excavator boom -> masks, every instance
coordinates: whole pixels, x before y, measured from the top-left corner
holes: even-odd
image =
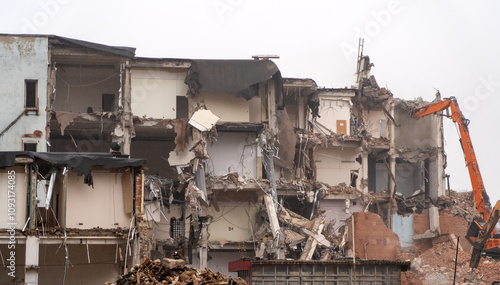
[[[463,115],[455,97],[451,97],[415,110],[412,116],[417,118],[440,112],[444,110],[451,113],[448,117],[458,124],[460,135],[460,141],[465,158],[472,186],[475,205],[481,217],[474,218],[466,235],[467,240],[473,244],[473,250],[470,265],[473,268],[477,267],[483,250],[488,254],[497,256],[500,255],[500,238],[491,238],[492,233],[496,236],[495,226],[499,219],[500,213],[500,200],[495,206],[492,214],[489,198],[486,192],[470,136],[468,127],[469,121]]]
[[[479,231],[479,233],[473,244],[473,250],[471,255],[470,264],[470,268],[477,268],[480,260],[482,251],[483,251],[485,246],[488,242],[488,238],[490,237],[492,233],[495,229],[495,227],[499,220],[500,216],[500,201],[498,201],[494,207],[489,219],[483,227],[483,230]],[[497,248],[499,246],[497,238],[496,240],[496,244]]]
[[[475,153],[470,136],[468,128],[469,120],[464,117],[459,107],[455,97],[448,98],[445,98],[441,101],[431,104],[416,111],[413,116],[417,118],[432,114],[449,109],[451,112],[451,119],[458,124],[461,139],[460,140],[464,154],[472,186],[475,204],[478,211],[481,217],[484,221],[488,220],[491,211],[489,202],[489,198],[486,192]]]

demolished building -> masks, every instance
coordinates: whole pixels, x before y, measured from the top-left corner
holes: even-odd
[[[370,71],[372,66],[367,56],[360,56],[356,84],[345,88],[321,88],[312,79],[283,78],[277,65],[271,60],[202,60],[136,57],[134,48],[108,46],[55,36],[33,35],[0,35],[1,68],[10,73],[4,80],[0,96],[10,97],[8,112],[3,113],[0,141],[3,150],[22,152],[32,164],[41,159],[50,165],[53,160],[38,156],[37,152],[47,152],[47,156],[73,152],[83,156],[98,152],[109,152],[112,142],[119,143],[130,164],[118,167],[117,173],[130,172],[132,184],[126,184],[114,173],[103,174],[102,179],[116,182],[113,202],[126,208],[117,222],[91,215],[85,220],[79,219],[78,207],[66,213],[65,219],[73,220],[67,228],[102,229],[135,229],[114,243],[120,252],[114,274],[146,259],[179,256],[197,268],[210,268],[230,275],[227,262],[244,258],[312,260],[326,260],[356,254],[349,242],[349,218],[356,212],[371,212],[379,215],[385,226],[397,234],[397,242],[404,248],[413,248],[416,242],[440,236],[438,200],[445,194],[445,178],[446,156],[444,152],[442,116],[436,115],[416,119],[411,116],[414,109],[426,103],[420,100],[410,101],[395,98],[390,90],[379,86]],[[41,231],[50,236],[53,221],[40,220],[25,229],[18,228],[20,236],[41,236]],[[428,212],[428,229],[415,231],[415,213]],[[25,205],[18,222],[23,225],[34,212]],[[28,177],[31,167],[14,164],[3,167],[21,167],[19,171]],[[128,249],[137,255],[127,261],[121,257]],[[139,189],[125,199],[116,193],[130,193],[130,188]],[[48,251],[54,251],[63,237],[59,236]],[[41,176],[50,180],[50,167]],[[102,199],[96,196],[89,198],[88,203]],[[365,244],[365,252],[377,244]],[[40,278],[45,274],[39,261]],[[50,239],[40,238],[38,244]],[[90,244],[83,238],[80,244]]]

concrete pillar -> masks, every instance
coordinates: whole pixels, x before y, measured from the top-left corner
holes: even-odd
[[[396,164],[395,143],[395,126],[394,122],[391,121],[390,140],[390,147],[389,151],[390,159],[390,171],[394,176],[395,179],[396,175]],[[389,181],[390,181],[389,185],[391,196],[394,195],[395,187],[396,185],[394,180],[390,178]],[[390,106],[390,113],[393,118],[395,117],[395,113],[394,110],[395,108],[393,99],[391,97]]]
[[[262,179],[262,161],[263,163],[262,154],[263,151],[259,144],[257,144],[256,161],[256,179]]]
[[[278,238],[280,230],[279,222],[275,205],[275,203],[271,194],[268,193],[264,195],[264,200],[266,207],[266,211],[267,211],[273,236],[274,239]]]
[[[389,177],[389,181],[390,181],[389,185],[391,197],[394,197],[396,185],[395,178],[396,180],[396,165],[395,142],[395,124],[391,121],[390,144],[389,154],[390,156],[390,171],[394,177]],[[391,206],[390,206],[388,210],[388,228],[392,230],[392,222],[393,210]],[[395,107],[393,98],[391,98],[390,103],[390,113],[393,119],[395,117]],[[392,201],[390,201],[390,205],[392,206]]]
[[[439,214],[439,209],[435,206],[433,206],[429,208],[429,217],[430,227],[430,231],[436,233],[438,236],[440,233]]]
[[[35,236],[26,236],[26,245],[25,268],[25,284],[30,285],[37,285],[38,283],[39,256],[39,239]]]
[[[136,234],[136,238],[134,238],[133,251],[132,256],[132,260],[131,264],[130,269],[136,264],[141,264],[141,254],[140,235],[138,234]]]
[[[201,233],[200,238],[200,245],[199,252],[200,266],[199,268],[203,270],[203,269],[208,268],[208,227],[207,223],[202,223]]]
[[[124,62],[124,74],[122,75],[124,79],[123,86],[123,99],[122,97],[123,111],[121,123],[123,128],[122,149],[122,153],[126,154],[130,154],[131,141],[132,137],[132,125],[131,94],[131,74],[129,61]]]
[[[364,194],[368,194],[369,184],[368,170],[369,164],[368,157],[368,153],[364,152],[362,154],[362,180],[361,184],[362,190]]]
[[[268,117],[269,127],[271,131],[272,136],[277,135],[278,130],[277,129],[276,105],[276,99],[275,84],[274,80],[269,80],[267,86],[267,105]]]
[[[301,96],[297,98],[297,107],[298,117],[298,121],[297,123],[299,128],[304,129],[306,128],[306,118],[307,110],[304,102],[305,100],[304,96]],[[299,91],[300,93],[300,88]]]
[[[438,152],[437,157],[437,174],[436,172],[438,185],[437,192],[437,197],[444,196],[445,194],[445,183],[444,162],[444,158],[443,135],[443,116],[438,116],[437,133],[438,134],[437,139]],[[430,197],[433,197],[432,193]]]
[[[425,163],[426,162],[422,161],[418,163],[419,167],[418,169],[419,177],[419,189],[421,189],[423,191],[427,190],[425,188],[426,181],[425,180]]]

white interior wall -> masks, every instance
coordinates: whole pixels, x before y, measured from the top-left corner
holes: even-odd
[[[250,114],[251,112],[253,121],[257,120],[256,119],[257,110],[250,111],[250,107],[255,108],[260,108],[255,104],[250,104],[250,102],[243,98],[237,98],[235,94],[221,93],[201,93],[196,95],[196,102],[193,104],[204,102],[207,108],[213,112],[216,116],[220,117],[220,122],[250,122]],[[259,101],[255,98],[251,100]]]
[[[253,178],[257,177],[256,171],[257,165],[257,154],[256,135],[255,133],[235,132],[219,132],[218,134],[217,141],[207,144],[207,151],[210,157],[207,163],[207,172],[211,175],[223,175],[234,172],[238,172],[238,174],[247,178]]]
[[[426,189],[421,189],[421,179],[424,179],[421,176],[421,169],[419,163],[415,164],[409,163],[396,163],[396,174],[397,192],[402,193],[406,197],[411,196],[415,191],[420,189],[424,190]]]
[[[258,209],[256,205],[249,204],[246,202],[236,203],[238,202],[232,202],[228,203],[219,203],[219,211],[217,211],[212,207],[210,207],[207,214],[213,217],[212,222],[208,225],[209,239],[210,243],[215,241],[224,242],[233,242],[252,241],[252,226],[254,231],[258,227],[255,223],[255,218],[257,215]]]
[[[438,159],[435,157],[430,157],[429,160],[429,167],[428,171],[429,175],[429,196],[433,199],[437,199],[439,196],[438,187],[439,189],[439,179],[443,179],[445,178],[441,177],[438,176],[439,170],[443,166],[438,164]],[[444,186],[447,187],[447,185]]]
[[[371,136],[375,138],[384,137],[388,138],[389,136],[388,125],[387,118],[385,114],[382,110],[369,110],[365,112],[365,122],[367,126],[367,131]]]
[[[320,100],[319,115],[322,116],[317,118],[317,121],[332,131],[338,134],[337,127],[337,120],[345,120],[346,124],[347,134],[350,134],[350,116],[351,111],[350,107],[349,98],[337,97],[321,97]],[[317,129],[315,132],[319,132]]]
[[[387,168],[385,164],[383,163],[376,163],[376,192],[380,192],[384,190],[389,190],[389,185],[388,187],[389,179],[389,173]],[[399,187],[398,185],[398,189],[399,191]]]
[[[172,119],[176,118],[176,102],[177,96],[186,96],[188,87],[184,82],[186,74],[186,70],[153,70],[133,69],[131,73],[131,81],[132,111],[135,116],[151,118],[157,118]]]
[[[423,149],[431,147],[437,147],[438,145],[438,124],[440,124],[440,120],[438,115],[431,115],[420,118],[413,118],[409,116],[408,112],[400,107],[395,107],[395,120],[401,126],[396,128],[395,129],[395,143],[397,147],[404,148],[410,148]]]
[[[351,170],[359,170],[361,168],[361,164],[356,161],[358,153],[356,148],[346,148],[337,147],[333,148],[317,148],[316,152],[316,156],[317,180],[324,183],[328,183],[330,185],[336,185],[343,182],[350,186],[351,178]]]
[[[56,110],[85,113],[90,106],[94,112],[102,111],[102,94],[115,94],[115,103],[114,110],[118,111],[118,98],[120,86],[120,77],[119,70],[111,67],[103,67],[101,68],[80,66],[62,66],[57,68],[56,87],[56,98],[53,105]]]
[[[355,212],[363,212],[363,207],[359,199],[350,199],[347,203],[345,199],[323,199],[318,201],[318,206],[320,210],[324,211],[324,216],[333,223],[334,228],[336,233],[338,233],[338,228],[343,225],[348,218]]]
[[[411,196],[415,191],[423,188],[421,179],[423,179],[422,174],[422,169],[420,168],[420,164],[402,163],[396,163],[396,176],[397,192],[402,194],[406,197]],[[388,183],[390,178],[387,168],[384,163],[376,163],[376,191],[379,192],[384,190],[388,190]]]
[[[25,172],[25,167],[13,167],[4,169],[0,169],[0,201],[3,201],[0,204],[0,229],[6,229],[15,226],[16,229],[21,229],[23,228],[28,216],[28,204],[27,206],[29,182],[28,176]],[[15,221],[8,219],[13,216],[9,216],[9,207],[8,203],[13,201],[9,201],[9,191],[14,191],[15,207],[10,210],[15,212]],[[15,184],[9,184],[9,176],[14,179]],[[11,171],[15,171],[14,177],[7,172]],[[8,187],[10,185],[14,185],[13,189]],[[15,225],[8,225],[13,222],[17,224]]]
[[[145,201],[145,210],[146,220],[150,221],[154,221],[153,227],[154,227],[153,231],[155,240],[165,240],[171,238],[170,233],[170,219],[173,217],[179,220],[182,216],[182,207],[179,205],[170,205],[168,209],[165,205],[164,211],[162,210],[159,202],[149,203]],[[167,220],[164,219],[167,218]]]
[[[122,185],[122,179],[123,173],[94,170],[92,173],[94,184],[94,189],[83,182],[84,176],[78,176],[77,173],[72,171],[68,173],[68,185],[66,225],[70,228],[90,229],[96,227],[104,228],[129,227],[130,225],[131,215],[126,213],[125,209]]]
[[[4,129],[22,113],[24,112],[25,100],[25,80],[37,80],[38,111],[38,115],[33,113],[23,116],[0,138],[0,149],[4,151],[18,151],[23,150],[22,138],[24,134],[31,134],[37,130],[42,132],[42,136],[39,140],[38,151],[47,151],[45,131],[46,123],[47,89],[48,38],[44,37],[38,37],[24,36],[20,37],[12,36],[0,36],[0,74],[5,75],[0,77],[0,96],[4,99],[2,103],[2,110],[0,113],[0,130]]]

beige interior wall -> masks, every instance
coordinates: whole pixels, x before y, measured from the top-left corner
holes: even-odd
[[[343,148],[337,147],[335,148],[318,148],[316,152],[317,180],[321,182],[327,183],[330,185],[336,185],[343,182],[350,186],[351,170],[359,170],[362,166],[355,160],[358,155],[356,148]]]
[[[0,228],[5,229],[13,226],[17,229],[22,229],[27,220],[28,204],[27,206],[28,194],[29,180],[24,167],[10,167],[12,168],[0,169],[0,176]],[[15,205],[13,209],[15,214],[15,220],[13,221],[9,220],[9,208],[8,203],[13,201],[8,201],[9,191],[14,191]],[[9,178],[12,174],[8,175],[8,171],[15,171],[14,178],[15,183],[13,189],[9,188]],[[8,225],[12,222],[16,223],[16,225]]]
[[[68,183],[67,207],[66,224],[68,228],[73,228],[90,229],[96,227],[105,228],[128,227],[130,226],[131,215],[126,213],[122,184],[122,179],[123,173],[94,170],[92,173],[94,184],[94,188],[85,184],[83,176],[78,176],[76,172],[69,172]]]
[[[234,132],[219,132],[217,140],[212,143],[207,145],[207,151],[210,157],[208,163],[207,172],[211,175],[219,176],[228,174],[229,173],[238,172],[238,174],[247,178],[253,178],[257,177],[257,164],[256,160],[257,156],[257,146],[255,143],[256,137],[256,133]]]
[[[262,113],[262,101],[260,97],[255,97],[248,101],[249,103],[249,118],[250,122],[256,123],[260,123],[262,120],[261,111]]]
[[[381,110],[370,110],[365,112],[365,116],[366,116],[365,122],[367,126],[367,130],[370,135],[375,138],[378,138],[382,136],[382,134],[385,134],[384,138],[385,137],[389,137],[387,117],[383,111]]]
[[[96,284],[103,284],[106,282],[114,282],[119,276],[121,272],[120,267],[123,263],[120,259],[120,253],[115,264],[116,254],[116,245],[89,245],[87,255],[87,247],[84,243],[80,245],[68,245],[69,260],[71,264],[66,270],[65,285]],[[39,284],[62,284],[64,271],[65,256],[65,252],[64,248],[59,249],[60,245],[40,245],[39,260]],[[124,245],[119,245],[123,256],[125,256],[125,249]],[[90,264],[88,259],[90,255]]]
[[[170,219],[173,217],[179,220],[182,216],[182,207],[179,205],[170,205],[167,209],[166,205],[163,211],[159,202],[150,203],[146,202],[145,209],[146,219],[150,222],[150,226],[154,228],[154,240],[165,240],[171,238],[170,233]],[[166,216],[167,220],[164,220]]]
[[[133,114],[140,117],[173,119],[176,118],[176,100],[177,96],[185,96],[187,92],[188,88],[184,81],[185,75],[185,71],[169,70],[132,70],[131,87],[132,104],[131,106]]]
[[[241,203],[219,203],[219,211],[217,211],[212,207],[209,208],[208,213],[213,219],[208,228],[209,236],[209,241],[229,242],[231,241],[235,242],[248,241],[252,241],[252,226],[254,230],[259,226],[255,224],[255,217],[257,216],[258,208],[254,205],[243,202]]]
[[[250,102],[243,98],[237,98],[235,94],[213,93],[201,93],[196,95],[196,99],[197,103],[204,102],[207,108],[213,112],[216,116],[220,117],[220,122],[250,122],[250,105],[252,105],[255,109],[257,104],[250,104]],[[252,119],[256,120],[255,115],[253,110],[252,113]]]
[[[438,128],[437,127],[440,123],[440,116],[437,114],[427,116],[419,118],[412,118],[406,109],[400,106],[396,105],[395,112],[395,120],[401,126],[396,128],[395,129],[395,143],[397,147],[404,148],[414,148],[423,149],[431,147],[438,147]]]
[[[350,103],[348,102],[349,98],[325,97],[327,98],[320,98],[319,114],[321,117],[317,118],[317,121],[332,131],[337,133],[337,120],[345,120],[347,125],[347,132],[350,133]],[[317,129],[315,132],[319,132]]]
[[[363,211],[363,206],[360,198],[356,199],[349,199],[346,203],[346,199],[323,199],[318,201],[319,203],[318,207],[322,211],[324,211],[324,216],[331,221],[335,222],[333,226],[336,233],[338,232],[338,228],[343,225],[348,218],[355,212],[359,212]]]

